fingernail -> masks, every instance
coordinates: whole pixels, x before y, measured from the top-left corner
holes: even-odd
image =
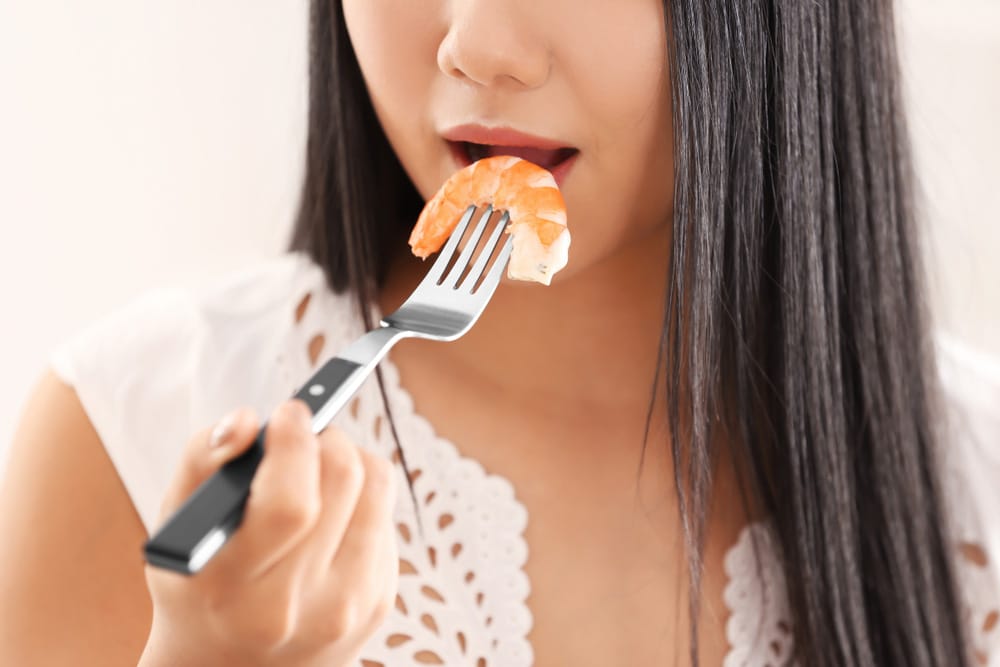
[[[214,448],[218,447],[222,444],[232,435],[237,418],[238,412],[233,411],[222,418],[216,425],[211,433],[209,441],[209,447]]]

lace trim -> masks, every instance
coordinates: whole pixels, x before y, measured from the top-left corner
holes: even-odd
[[[724,568],[728,581],[723,593],[724,602],[731,613],[725,627],[730,650],[723,663],[723,667],[770,667],[788,664],[794,647],[793,628],[787,603],[787,592],[784,574],[778,565],[773,536],[767,524],[758,522],[747,525],[742,531],[736,544],[729,549],[724,558]]]

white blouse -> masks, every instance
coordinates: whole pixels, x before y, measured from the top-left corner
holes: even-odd
[[[364,332],[349,296],[335,294],[327,287],[321,269],[301,253],[288,253],[195,290],[163,289],[150,292],[60,344],[49,356],[55,372],[76,390],[148,532],[154,532],[160,503],[188,437],[238,405],[250,405],[265,419],[277,404],[290,397],[323,361]],[[382,361],[388,399],[411,474],[421,471],[413,483],[423,522],[422,539],[374,377],[333,421],[359,444],[396,460],[400,484],[396,511],[401,574],[396,605],[361,654],[364,667],[436,664],[517,667],[532,665],[530,583],[523,567],[530,554],[523,534],[529,518],[511,483],[460,452],[417,412],[390,359]],[[939,366],[948,401],[950,432],[941,470],[954,523],[954,543],[970,636],[983,664],[1000,664],[1000,630],[998,620],[1000,576],[1000,366],[942,338],[939,342]],[[724,600],[731,613],[726,628],[730,648],[724,667],[784,664],[792,651],[794,630],[769,528],[760,522],[747,527],[727,553]],[[764,561],[757,569],[753,546],[755,537]]]

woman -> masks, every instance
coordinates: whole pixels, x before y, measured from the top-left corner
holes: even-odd
[[[12,618],[0,647],[3,664],[280,665],[650,665],[654,664],[959,665],[986,661],[996,619],[991,525],[973,520],[979,497],[972,476],[951,481],[948,470],[991,472],[973,437],[943,430],[950,393],[940,399],[923,307],[890,9],[886,3],[726,3],[576,0],[425,2],[314,2],[308,160],[301,210],[289,255],[194,294],[171,290],[151,295],[58,349],[17,434],[4,494],[3,526],[18,547],[5,552],[3,618]],[[404,244],[419,209],[449,175],[474,156],[530,151],[561,177],[573,238],[569,266],[547,287],[504,281],[474,330],[453,344],[405,342],[391,352],[377,381],[325,433],[311,437],[302,404],[283,401],[318,363],[400,304],[426,270]],[[139,544],[205,477],[246,447],[272,406],[263,460],[240,531],[197,577],[185,578],[141,565]]]

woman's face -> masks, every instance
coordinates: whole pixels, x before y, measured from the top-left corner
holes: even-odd
[[[432,197],[445,180],[468,161],[467,142],[507,145],[479,149],[478,158],[486,154],[517,154],[551,168],[558,177],[568,210],[568,223],[572,238],[568,266],[554,281],[563,280],[668,223],[672,206],[672,146],[670,92],[663,2],[654,0],[342,0],[348,31],[377,115],[405,170],[425,199]],[[475,128],[508,128],[549,141],[486,131]],[[556,151],[553,147],[575,148],[572,159],[556,166],[570,151]]]

